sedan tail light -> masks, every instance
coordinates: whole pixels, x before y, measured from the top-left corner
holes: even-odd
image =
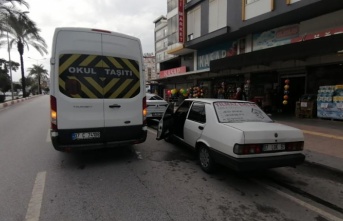
[[[277,150],[271,150],[273,151],[268,150],[264,150],[263,146],[265,145],[263,144],[235,144],[234,149],[233,147],[233,152],[238,155],[257,154],[264,153],[281,152],[302,151],[304,146],[304,142],[302,141],[298,141],[300,142],[292,142],[284,143],[284,148]]]
[[[303,150],[304,144],[304,142],[302,141],[300,142],[292,142],[286,143],[286,151],[299,151]]]

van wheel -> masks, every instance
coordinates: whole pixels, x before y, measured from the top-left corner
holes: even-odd
[[[202,168],[202,170],[208,173],[210,173],[214,172],[215,167],[215,163],[213,159],[210,154],[209,148],[207,146],[203,145],[201,145],[198,152],[198,156],[201,168]]]

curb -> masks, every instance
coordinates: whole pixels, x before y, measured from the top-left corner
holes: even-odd
[[[36,95],[34,96],[23,98],[18,99],[9,101],[2,103],[0,103],[0,109],[2,109],[17,103],[23,102],[23,101],[34,98],[35,97],[40,96],[42,95]]]
[[[306,161],[305,159],[304,164],[306,165],[310,165],[314,167],[319,168],[323,170],[329,171],[337,174],[343,175],[343,171],[339,169],[326,165],[311,161]]]

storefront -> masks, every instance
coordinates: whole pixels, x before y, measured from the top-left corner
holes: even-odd
[[[277,31],[269,31],[257,35],[253,35],[253,50],[258,45],[258,50],[243,54],[211,61],[210,67],[210,71],[218,73],[228,72],[231,70],[239,70],[238,73],[245,76],[245,81],[250,80],[250,99],[258,98],[263,101],[261,106],[266,107],[272,111],[285,113],[294,115],[297,102],[303,98],[301,97],[308,94],[317,95],[319,86],[328,85],[338,85],[343,84],[343,56],[339,56],[343,48],[343,27],[337,28],[333,28],[296,37],[292,36],[296,31],[295,26],[290,26],[289,32],[282,29],[284,33],[292,34],[290,39],[284,39],[280,42],[273,40],[276,36],[280,36]],[[263,41],[256,43],[257,39],[261,39],[263,35]],[[266,45],[272,45],[269,49]]]

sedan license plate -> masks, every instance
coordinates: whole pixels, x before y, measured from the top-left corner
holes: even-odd
[[[265,144],[263,147],[263,151],[265,152],[274,151],[278,151],[285,150],[285,144]]]

